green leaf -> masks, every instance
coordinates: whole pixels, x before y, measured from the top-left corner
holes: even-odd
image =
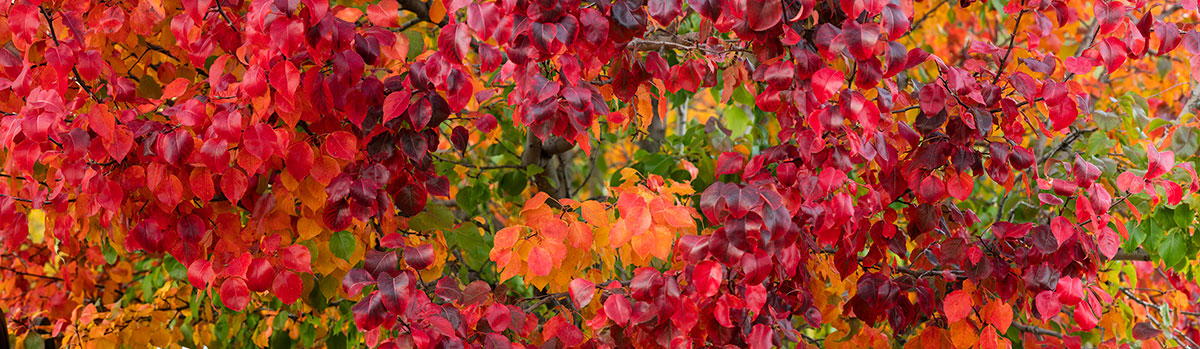
[[[528,181],[524,172],[518,171],[510,171],[500,176],[499,181],[499,186],[506,194],[511,196],[520,194],[526,188]]]
[[[1186,255],[1188,242],[1184,238],[1182,233],[1176,231],[1164,237],[1166,238],[1158,247],[1158,254],[1164,262],[1165,266],[1170,267],[1174,266],[1181,262]]]
[[[275,331],[271,337],[269,343],[269,348],[292,348],[293,344],[291,339],[287,331]]]
[[[1147,220],[1146,223],[1139,224],[1133,220],[1126,221],[1126,229],[1129,233],[1129,238],[1123,244],[1122,248],[1128,251],[1132,251],[1142,244],[1146,237],[1144,229],[1144,224],[1149,224],[1150,220]]]
[[[528,177],[532,177],[545,172],[545,169],[535,164],[531,164],[526,167],[525,175]]]
[[[343,349],[347,348],[347,338],[345,334],[341,333],[337,333],[328,337],[325,344],[328,349]]]
[[[330,251],[338,258],[349,261],[350,258],[353,254],[356,248],[356,244],[355,237],[349,231],[340,231],[334,233],[330,240]]]
[[[313,347],[315,341],[316,335],[316,329],[314,325],[306,322],[300,328],[300,336],[301,342],[303,346],[309,348]]]
[[[471,269],[478,270],[482,269],[483,265],[488,261],[491,243],[485,240],[485,237],[481,233],[481,229],[473,223],[462,224],[461,227],[445,235],[446,241],[450,248],[462,251],[466,263]]]
[[[35,332],[29,332],[26,336],[23,344],[25,349],[41,349],[46,347],[45,341],[40,335]]]
[[[276,315],[272,324],[274,330],[279,331],[283,329],[286,324],[289,314],[287,310],[282,310]]]
[[[1194,212],[1190,208],[1188,204],[1184,203],[1176,207],[1174,211],[1173,219],[1178,227],[1187,227],[1191,226],[1194,216]]]
[[[114,248],[107,242],[103,244],[102,252],[105,260],[107,264],[114,264],[116,261],[118,256]]]
[[[735,138],[745,134],[750,124],[750,118],[742,107],[735,105],[730,105],[725,109],[724,114],[726,125],[732,132],[732,137]]]
[[[479,184],[460,189],[455,199],[458,207],[469,213],[476,213],[481,204],[490,198],[490,192],[486,186]]]
[[[1113,113],[1101,110],[1096,110],[1093,114],[1093,119],[1101,130],[1106,131],[1110,131],[1120,126],[1120,117]]]
[[[410,228],[418,231],[447,230],[451,228],[455,221],[454,214],[446,207],[439,205],[427,205],[425,210],[412,218],[409,223]]]
[[[407,37],[409,45],[408,55],[407,59],[410,61],[420,54],[424,51],[424,40],[423,36],[419,31],[409,30],[402,33]]]
[[[167,272],[170,277],[175,280],[187,281],[187,270],[186,266],[184,266],[174,258],[170,256],[166,256],[164,259],[163,265]]]

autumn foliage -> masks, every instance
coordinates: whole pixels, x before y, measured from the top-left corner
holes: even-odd
[[[0,208],[0,328],[14,347],[502,347],[1200,347],[1200,233],[1195,230],[1200,156],[1200,15],[1196,0],[417,0],[146,0],[118,1],[0,0]]]

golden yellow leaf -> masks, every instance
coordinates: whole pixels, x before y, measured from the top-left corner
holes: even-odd
[[[27,216],[28,220],[28,227],[29,235],[32,241],[37,244],[40,244],[44,242],[46,226],[46,214],[44,210],[40,209],[32,209]]]

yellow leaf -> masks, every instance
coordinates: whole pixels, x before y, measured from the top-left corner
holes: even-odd
[[[28,215],[28,230],[33,243],[40,244],[44,242],[46,226],[46,214],[44,210],[40,209],[32,209]]]

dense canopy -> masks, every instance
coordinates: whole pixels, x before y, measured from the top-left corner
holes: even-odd
[[[12,346],[127,347],[735,347],[1200,347],[1200,234],[1195,230],[1200,142],[1200,15],[1196,0],[631,0],[141,0],[119,1],[16,0],[0,3],[0,201],[0,328]]]

